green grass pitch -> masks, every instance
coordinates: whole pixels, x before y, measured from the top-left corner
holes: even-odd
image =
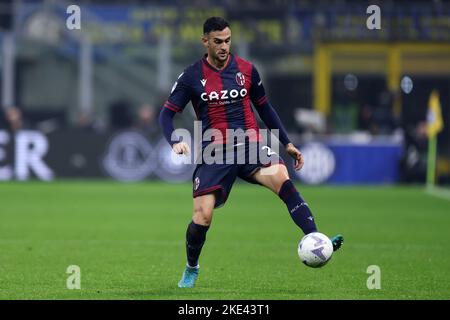
[[[266,188],[244,183],[236,184],[225,206],[216,211],[200,261],[201,269],[197,288],[180,290],[177,285],[185,264],[184,240],[186,227],[191,218],[191,186],[187,184],[143,183],[125,184],[109,181],[61,181],[53,183],[33,182],[5,182],[0,184],[0,299],[283,299],[288,300],[311,299],[450,299],[450,200],[430,196],[420,187],[308,187],[299,185],[299,189],[313,211],[320,231],[330,236],[341,232],[345,237],[344,246],[324,268],[312,269],[303,265],[297,255],[297,245],[302,235],[292,221],[283,203]],[[67,268],[70,264],[81,267],[81,290],[66,289]],[[367,267],[378,265],[381,271],[381,290],[368,290],[366,283],[368,278]]]

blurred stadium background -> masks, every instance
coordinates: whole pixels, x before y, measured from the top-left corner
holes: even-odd
[[[326,298],[449,298],[449,234],[450,132],[450,5],[448,1],[215,0],[115,1],[0,1],[0,69],[1,73],[0,152],[0,286],[0,298],[267,298],[271,299]],[[204,19],[215,14],[230,20],[233,34],[232,51],[257,64],[269,96],[293,140],[302,149],[307,162],[301,173],[291,172],[314,211],[324,233],[341,232],[347,237],[346,249],[318,274],[300,267],[295,256],[298,233],[288,217],[273,212],[284,211],[275,197],[265,197],[262,190],[242,183],[222,212],[204,250],[205,277],[198,291],[182,293],[173,288],[184,264],[184,232],[191,213],[190,181],[194,167],[173,156],[158,127],[157,115],[180,72],[204,53],[200,41]],[[432,192],[443,200],[423,193],[429,161],[429,104],[440,105],[444,128],[438,133],[435,180],[441,188]],[[64,271],[69,264],[78,264],[85,270],[81,293],[67,292]],[[367,290],[365,269],[369,264],[378,264],[385,270],[382,294]],[[72,3],[81,6],[81,30],[66,28],[67,9]],[[375,4],[381,8],[381,30],[368,30],[366,7]],[[193,129],[194,113],[189,106],[176,120],[176,126]],[[223,267],[229,256],[236,264]],[[431,99],[433,90],[440,97]]]
[[[381,10],[381,30],[369,30],[366,24],[369,1],[232,1],[128,1],[81,1],[81,30],[69,30],[66,25],[68,1],[1,1],[1,98],[2,102],[0,180],[53,179],[71,177],[110,177],[121,180],[136,181],[148,179],[162,179],[168,181],[189,181],[192,167],[171,160],[169,147],[163,142],[155,119],[175,80],[185,67],[203,55],[203,48],[200,43],[202,23],[208,16],[219,15],[230,19],[233,29],[233,51],[254,62],[261,71],[268,92],[294,142],[302,146],[309,157],[315,157],[301,178],[305,183],[368,184],[410,182],[425,182],[427,162],[426,122],[429,98],[432,90],[438,90],[445,129],[438,135],[437,180],[442,185],[450,182],[450,26],[450,5],[445,1],[384,1],[379,3]],[[192,129],[194,115],[191,107],[176,123]],[[13,139],[19,129],[33,130],[37,135]],[[30,151],[37,144],[34,160],[28,160],[26,150]]]

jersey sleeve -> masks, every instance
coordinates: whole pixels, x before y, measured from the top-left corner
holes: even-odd
[[[167,108],[175,112],[182,112],[191,99],[191,89],[189,84],[188,77],[186,70],[178,77],[172,88],[171,92],[167,100],[164,105],[164,108]]]
[[[255,66],[253,64],[252,69],[252,82],[250,90],[250,98],[255,107],[259,107],[263,105],[267,100],[267,99],[264,87],[260,76]]]

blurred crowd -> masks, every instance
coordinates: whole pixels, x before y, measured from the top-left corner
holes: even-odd
[[[136,108],[132,108],[126,101],[118,101],[111,105],[109,112],[109,123],[105,124],[93,115],[80,113],[75,122],[70,128],[73,128],[101,133],[108,131],[113,131],[129,129],[135,129],[140,131],[149,137],[159,135],[159,129],[157,121],[157,114],[160,109],[148,103],[144,103]],[[4,108],[0,114],[0,129],[5,129],[13,133],[19,130],[34,129],[46,132],[49,123],[54,123],[50,131],[69,128],[62,126],[58,120],[50,118],[42,121],[31,121],[26,117],[26,112],[15,106]]]

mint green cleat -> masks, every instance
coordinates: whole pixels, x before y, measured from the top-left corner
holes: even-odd
[[[181,279],[178,284],[178,287],[183,288],[191,288],[195,286],[195,283],[198,277],[199,271],[199,266],[195,267],[186,266]]]
[[[344,237],[342,235],[338,234],[339,235],[336,235],[330,239],[332,243],[333,247],[333,251],[337,251],[342,245],[344,241]]]

